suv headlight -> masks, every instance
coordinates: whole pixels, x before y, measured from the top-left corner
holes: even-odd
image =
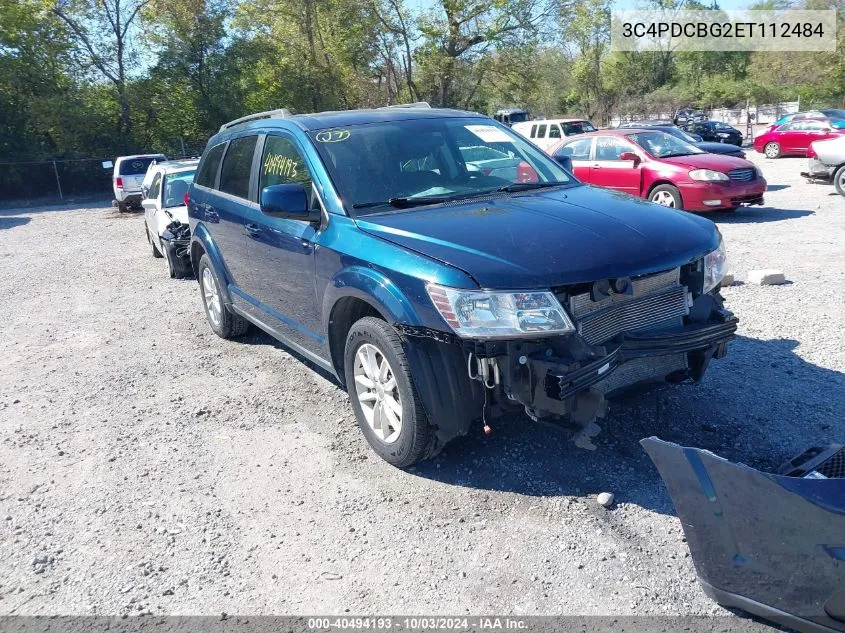
[[[505,291],[465,290],[429,284],[426,291],[440,314],[458,336],[469,338],[494,338],[535,336],[539,334],[562,334],[575,332],[573,323],[554,295],[547,291],[531,291],[523,292]]]
[[[697,169],[689,172],[689,176],[692,180],[701,181],[729,181],[729,178],[727,174],[718,171],[707,169]]]
[[[720,238],[719,246],[704,257],[704,275],[703,292],[707,293],[718,285],[727,272],[727,268],[728,264],[724,241]]]

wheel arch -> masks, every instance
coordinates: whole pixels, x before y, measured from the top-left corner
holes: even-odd
[[[205,226],[199,223],[192,231],[190,253],[191,266],[198,281],[200,281],[199,270],[199,263],[202,255],[207,255],[220,282],[220,289],[224,303],[228,305],[232,303],[228,288],[230,278],[218,250]]]
[[[399,323],[411,325],[419,325],[420,321],[412,302],[393,281],[380,272],[368,267],[356,266],[340,271],[327,286],[323,299],[323,306],[330,358],[338,378],[344,382],[344,352],[347,333],[354,322],[366,316],[375,316],[392,325]]]

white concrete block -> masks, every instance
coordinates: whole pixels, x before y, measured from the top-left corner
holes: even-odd
[[[786,279],[783,272],[775,269],[763,269],[759,270],[749,271],[748,278],[749,283],[752,283],[760,285],[778,285],[786,283]]]

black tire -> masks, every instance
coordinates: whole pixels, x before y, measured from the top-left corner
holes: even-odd
[[[174,257],[172,249],[165,249],[165,257],[167,264],[170,278],[174,279],[179,277],[176,266],[174,265],[173,258]]]
[[[838,168],[834,174],[833,178],[833,182],[836,190],[840,195],[845,196],[845,165],[843,165]]]
[[[209,325],[214,332],[223,339],[230,339],[244,334],[249,330],[250,322],[241,316],[229,311],[222,300],[221,285],[213,267],[207,255],[203,254],[200,260],[198,268],[198,278],[203,304]],[[216,313],[208,304],[204,287],[205,273],[206,268],[209,272],[210,278],[215,285],[217,296],[219,300],[219,318],[217,323],[212,315]]]
[[[776,142],[769,142],[764,146],[763,151],[766,158],[772,159],[776,159],[781,157],[781,146]]]
[[[674,185],[662,184],[655,187],[650,191],[648,198],[653,203],[658,196],[663,197],[667,194],[671,196],[673,200],[673,205],[662,205],[672,208],[679,209],[679,210],[683,209],[683,202],[679,191]]]
[[[387,462],[399,468],[405,468],[436,455],[439,451],[434,430],[429,423],[415,388],[405,354],[398,334],[387,322],[374,317],[365,317],[354,323],[347,334],[344,356],[344,372],[347,389],[359,426],[372,449]],[[366,343],[376,348],[387,362],[395,380],[402,411],[401,428],[396,439],[389,444],[379,437],[366,418],[356,389],[355,372],[356,353]]]
[[[152,253],[153,258],[161,258],[164,256],[161,252],[157,237],[155,237],[150,233],[149,228],[146,224],[145,220],[145,230],[147,234],[147,240],[150,245]]]
[[[128,205],[123,201],[118,201],[117,204],[118,211],[121,213],[125,213],[129,211]]]

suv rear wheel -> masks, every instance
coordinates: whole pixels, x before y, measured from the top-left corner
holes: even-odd
[[[383,320],[373,317],[365,317],[354,323],[347,335],[344,358],[344,371],[347,388],[358,423],[368,442],[375,452],[389,463],[400,468],[406,468],[437,453],[434,429],[429,424],[412,381],[407,360],[399,338],[394,329]]]
[[[204,306],[207,318],[212,330],[221,338],[228,339],[244,334],[249,328],[249,321],[240,316],[229,311],[224,304],[219,282],[207,255],[203,254],[200,260],[198,268],[198,277]]]

